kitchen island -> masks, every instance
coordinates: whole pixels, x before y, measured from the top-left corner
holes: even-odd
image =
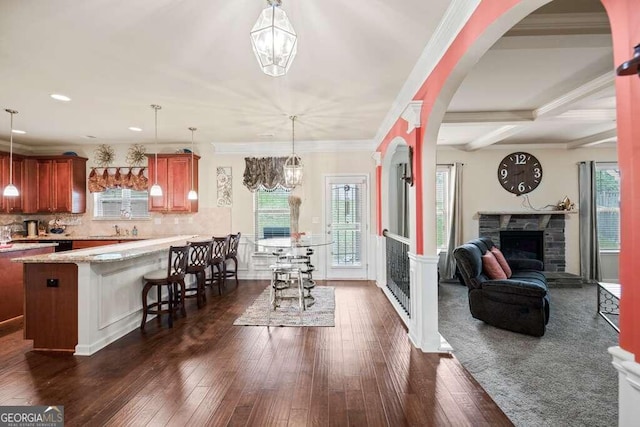
[[[52,253],[56,244],[48,243],[12,243],[4,247],[0,247],[0,273],[3,277],[0,281],[0,323],[19,317],[23,315],[23,270],[21,265],[10,262],[13,258]]]
[[[24,337],[33,341],[34,350],[74,352],[75,355],[90,355],[139,327],[142,316],[141,294],[143,274],[167,266],[168,247],[184,244],[198,236],[183,235],[124,243],[85,249],[16,258],[12,261],[23,263],[25,300]]]

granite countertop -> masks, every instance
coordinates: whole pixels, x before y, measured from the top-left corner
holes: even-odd
[[[169,237],[171,236],[148,236],[116,235],[85,235],[65,234],[52,234],[54,233],[41,236],[29,237],[24,236],[22,237],[17,236],[12,239],[15,241],[40,241],[44,240],[48,241],[53,240],[133,240],[131,241],[142,240],[153,238]]]
[[[102,263],[122,261],[137,258],[142,256],[159,252],[165,251],[172,245],[184,245],[189,240],[197,240],[198,235],[180,235],[176,236],[136,241],[92,248],[75,250],[64,252],[60,252],[49,254],[29,256],[11,259],[13,262],[32,263]]]
[[[0,253],[11,252],[22,251],[34,249],[38,249],[48,247],[53,247],[57,246],[57,243],[9,243],[10,247],[0,247]]]

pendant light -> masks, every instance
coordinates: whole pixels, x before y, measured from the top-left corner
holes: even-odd
[[[267,0],[268,6],[262,11],[250,33],[253,50],[263,72],[268,75],[275,77],[285,75],[289,69],[297,52],[297,36],[285,12],[280,8],[281,4],[281,0]]]
[[[13,173],[12,168],[13,164],[12,157],[13,130],[13,115],[18,113],[18,111],[10,109],[5,109],[5,111],[9,113],[11,117],[10,124],[10,146],[9,169],[9,184],[4,188],[3,193],[3,197],[15,197],[19,196],[19,192],[17,188],[13,183]]]
[[[187,128],[191,131],[191,167],[192,171],[191,182],[191,189],[188,194],[188,200],[198,200],[198,195],[196,191],[195,192],[194,181],[195,168],[194,159],[194,133],[198,128],[192,127]]]
[[[160,105],[152,104],[150,107],[154,109],[155,115],[155,166],[154,171],[155,169],[155,174],[154,183],[150,189],[149,195],[153,197],[161,197],[163,194],[162,189],[158,183],[158,154],[157,121],[157,114],[158,110],[162,108]]]
[[[292,123],[292,153],[286,160],[284,166],[284,171],[285,183],[287,187],[292,188],[302,184],[303,176],[303,167],[302,160],[295,152],[295,122],[298,116],[290,116]]]

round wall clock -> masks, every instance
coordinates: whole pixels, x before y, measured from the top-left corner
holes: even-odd
[[[525,194],[534,190],[541,182],[543,173],[541,164],[535,156],[525,152],[516,152],[506,156],[499,164],[497,173],[499,181],[504,189],[514,194],[519,195]]]

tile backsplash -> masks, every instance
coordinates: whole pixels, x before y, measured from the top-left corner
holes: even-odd
[[[231,229],[231,208],[205,208],[201,207],[198,213],[186,214],[167,214],[151,213],[149,220],[132,220],[128,219],[116,220],[94,220],[89,213],[76,215],[66,214],[55,215],[43,214],[17,215],[0,214],[0,225],[11,225],[13,234],[19,234],[25,232],[23,220],[36,220],[47,223],[57,218],[60,225],[64,225],[66,234],[81,236],[103,236],[115,234],[115,224],[121,229],[121,234],[130,233],[134,226],[137,228],[139,237],[147,237],[182,234],[196,234],[205,236],[224,235],[238,231]]]

